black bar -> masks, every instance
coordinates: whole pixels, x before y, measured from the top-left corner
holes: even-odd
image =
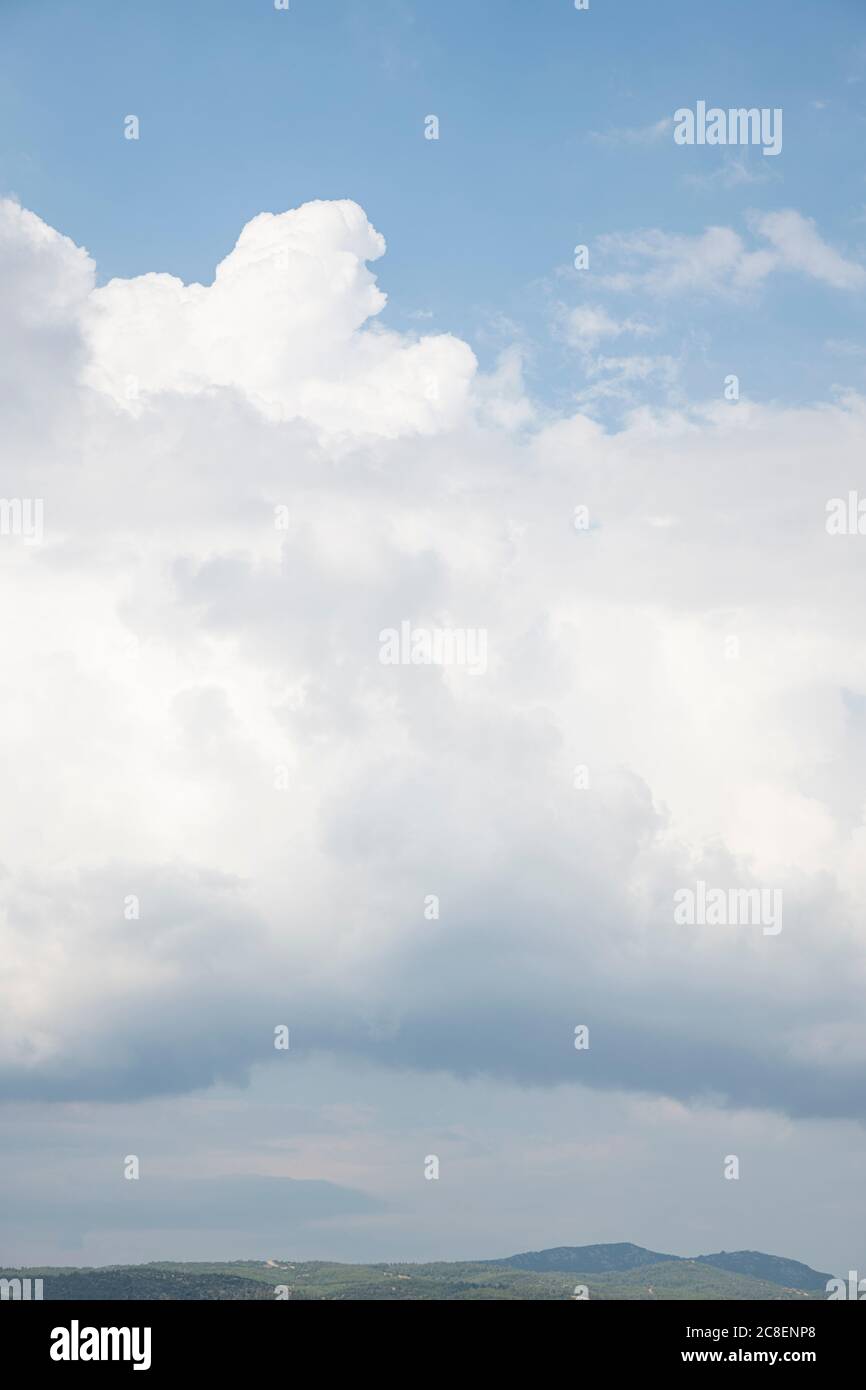
[[[539,1378],[553,1351],[568,1355],[575,1380],[585,1377],[592,1365],[609,1371],[729,1368],[735,1363],[765,1371],[797,1365],[825,1377],[856,1361],[862,1348],[863,1315],[827,1301],[804,1299],[802,1303],[571,1301],[559,1314],[534,1312],[527,1324],[514,1324],[512,1305],[507,1323],[479,1324],[476,1311],[468,1324],[423,1307],[396,1316],[391,1302],[386,1324],[370,1323],[370,1304],[318,1312],[302,1300],[221,1304],[213,1301],[143,1302],[0,1302],[0,1327],[5,1367],[15,1360],[22,1370],[60,1375],[135,1374],[132,1360],[54,1360],[51,1349],[89,1351],[95,1344],[110,1357],[116,1345],[110,1336],[96,1344],[87,1329],[125,1329],[130,1337],[117,1337],[116,1348],[143,1362],[139,1375],[154,1378],[188,1372],[291,1378],[316,1372],[330,1382],[335,1371],[392,1378],[398,1365],[400,1382],[427,1379],[438,1364],[451,1377],[464,1358],[449,1334],[458,1334],[478,1367],[513,1369],[515,1354],[535,1362]],[[402,1333],[422,1338],[415,1353],[398,1353],[392,1339]],[[378,1351],[369,1338],[381,1332]]]

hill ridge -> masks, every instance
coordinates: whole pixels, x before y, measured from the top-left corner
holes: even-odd
[[[788,1288],[814,1292],[825,1288],[831,1275],[814,1269],[802,1262],[753,1250],[723,1251],[705,1255],[681,1256],[654,1251],[629,1243],[618,1242],[583,1246],[562,1246],[520,1253],[490,1263],[536,1272],[562,1272],[590,1274],[621,1273],[659,1263],[687,1263],[707,1265],[724,1271]]]

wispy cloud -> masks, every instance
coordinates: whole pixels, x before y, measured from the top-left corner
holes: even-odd
[[[659,142],[669,134],[673,126],[672,117],[667,116],[648,125],[634,128],[616,128],[603,132],[591,131],[588,136],[591,140],[601,143],[615,145],[647,145]]]
[[[690,187],[707,190],[720,189],[729,190],[739,187],[766,183],[772,180],[778,180],[781,176],[768,166],[768,160],[750,160],[745,150],[739,157],[727,157],[721,166],[704,175],[692,174],[686,175],[684,181]]]
[[[652,332],[652,327],[641,320],[631,318],[619,320],[614,318],[602,305],[582,305],[567,311],[563,311],[560,317],[560,323],[567,339],[572,345],[585,349],[591,348],[604,338],[618,337],[627,334],[642,336]]]
[[[758,244],[750,246],[736,229],[715,225],[694,236],[670,234],[654,228],[629,234],[609,234],[599,240],[602,251],[614,268],[602,278],[602,285],[614,291],[642,291],[659,296],[693,293],[735,296],[759,287],[775,272],[797,272],[836,289],[857,290],[866,287],[866,268],[846,257],[822,239],[813,220],[790,208],[777,212],[748,215],[748,226]]]
[[[600,355],[588,358],[585,365],[590,383],[578,394],[577,403],[582,410],[590,414],[604,403],[615,401],[620,408],[635,406],[641,398],[640,388],[652,380],[670,401],[679,376],[679,364],[671,355],[634,355],[621,356]]]
[[[822,239],[813,220],[803,216],[793,209],[753,216],[750,220],[755,231],[773,245],[778,261],[774,268],[796,270],[835,288],[844,289],[860,289],[866,285],[866,270],[862,265],[846,258]]]

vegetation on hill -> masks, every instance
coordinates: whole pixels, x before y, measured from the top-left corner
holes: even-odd
[[[800,1262],[752,1251],[738,1251],[696,1257],[698,1261],[733,1272],[747,1275],[773,1283],[803,1290],[824,1292],[831,1275],[817,1271]]]
[[[575,1271],[602,1273],[631,1270],[658,1263],[702,1264],[785,1288],[823,1293],[831,1276],[815,1270],[800,1262],[753,1251],[723,1252],[695,1257],[691,1259],[654,1252],[632,1244],[609,1244],[577,1247],[559,1247],[538,1252],[525,1252],[495,1263],[526,1270]]]
[[[677,1258],[628,1243],[574,1247],[558,1247],[540,1251],[521,1253],[493,1263],[520,1269],[541,1271],[546,1270],[596,1272],[600,1273],[629,1269]]]
[[[168,1263],[100,1268],[46,1268],[0,1271],[0,1278],[42,1278],[45,1300],[214,1300],[227,1301],[272,1300],[287,1296],[294,1301],[562,1301],[582,1296],[578,1291],[585,1286],[590,1300],[804,1300],[823,1296],[827,1278],[807,1266],[754,1252],[684,1259],[662,1256],[633,1245],[567,1247],[515,1256],[503,1261],[360,1265],[286,1261],[213,1263]],[[782,1284],[783,1272],[799,1283]]]

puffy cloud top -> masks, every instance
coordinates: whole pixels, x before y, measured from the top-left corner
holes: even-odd
[[[355,202],[314,202],[279,215],[263,213],[246,225],[231,253],[218,265],[212,286],[186,285],[169,274],[149,274],[130,280],[114,280],[92,295],[86,330],[93,360],[89,376],[93,385],[129,407],[153,392],[172,391],[195,394],[221,387],[235,388],[271,419],[307,419],[324,433],[362,432],[393,437],[405,432],[429,433],[456,419],[464,408],[476,363],[468,346],[447,335],[414,341],[366,324],[381,312],[387,302],[366,265],[385,254],[385,242]]]

